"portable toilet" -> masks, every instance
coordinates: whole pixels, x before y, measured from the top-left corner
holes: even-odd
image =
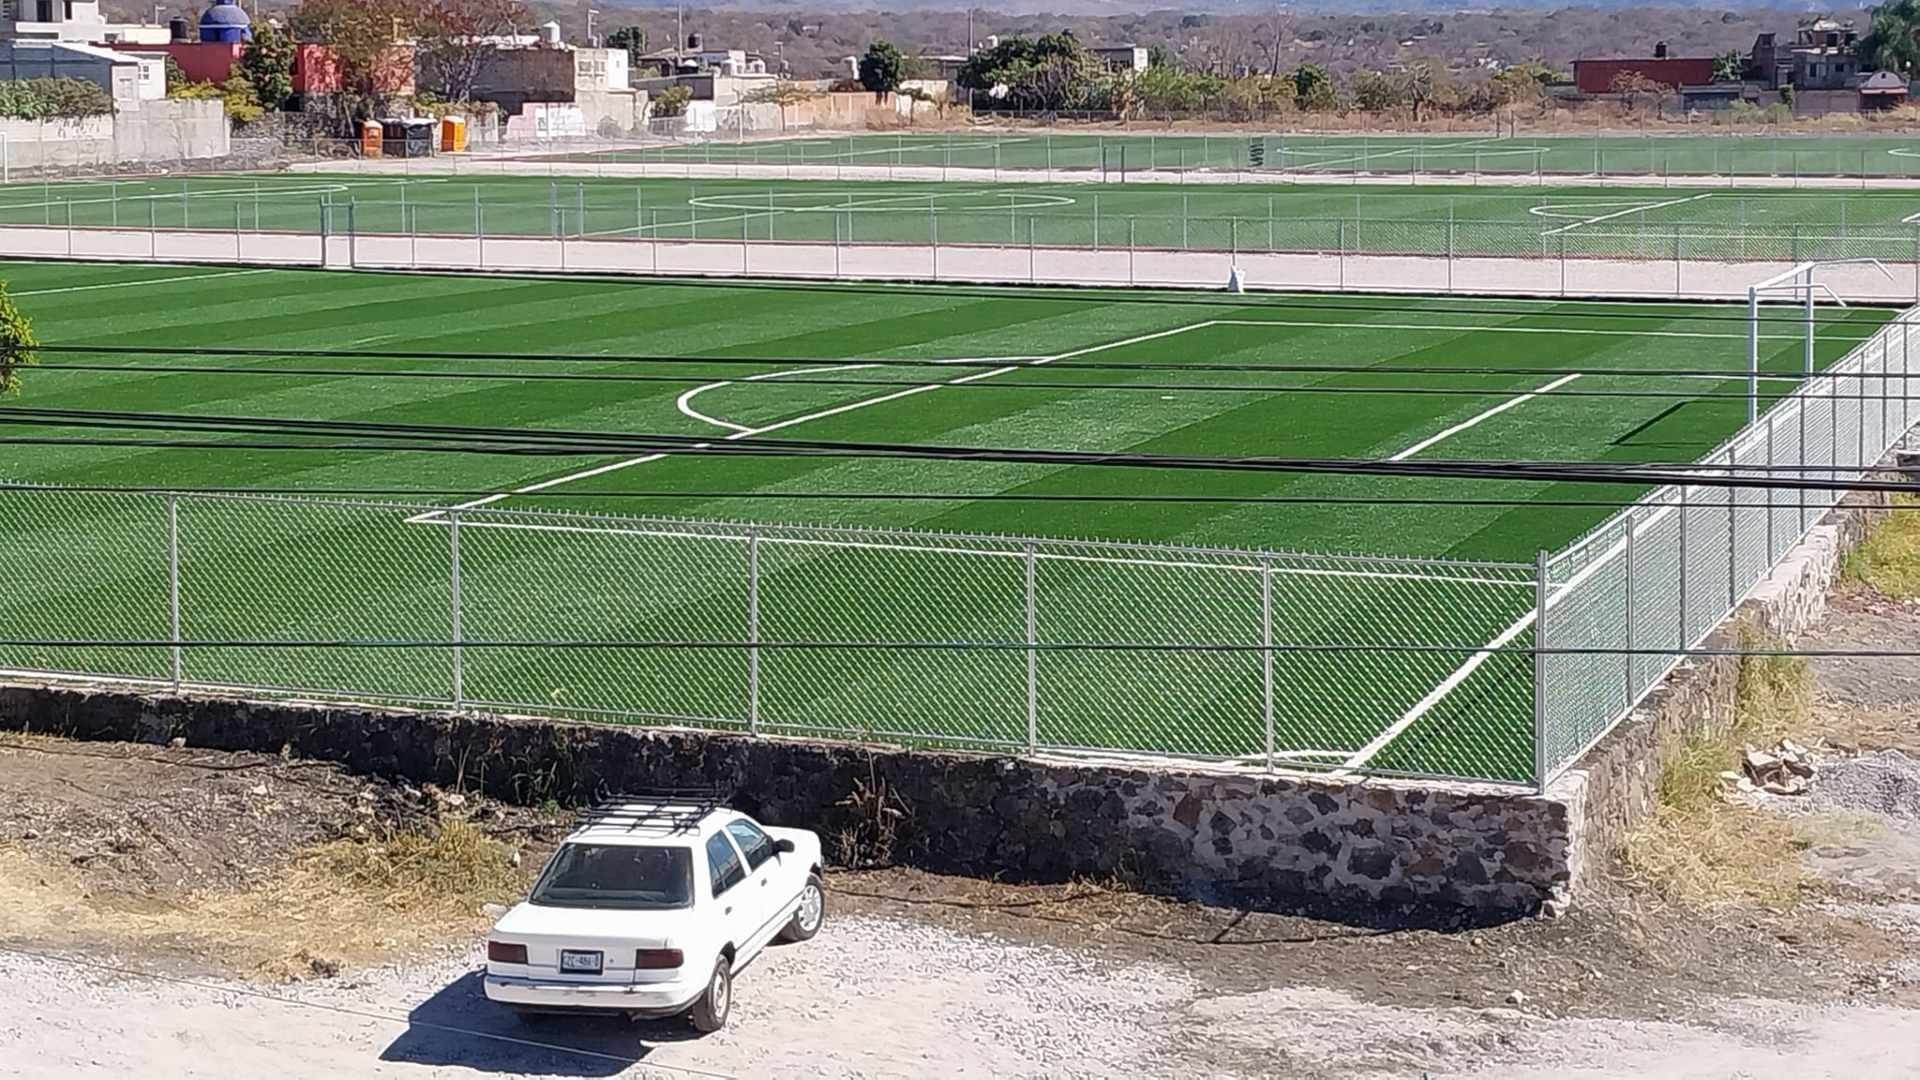
[[[361,122],[360,145],[361,156],[368,158],[377,158],[382,156],[382,125],[376,122],[370,120]]]
[[[445,152],[464,152],[467,147],[466,118],[459,116],[446,116],[440,120],[440,151]]]

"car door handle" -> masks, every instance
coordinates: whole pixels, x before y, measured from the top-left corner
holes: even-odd
[[[766,887],[769,882],[769,878],[763,877],[760,883],[762,887]]]

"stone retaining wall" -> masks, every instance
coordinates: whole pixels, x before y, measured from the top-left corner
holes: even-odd
[[[1472,908],[1498,912],[1529,911],[1567,884],[1572,823],[1564,802],[1494,787],[1308,777],[1247,777],[1090,763],[878,749],[842,744],[504,717],[129,692],[122,688],[13,684],[0,686],[0,727],[88,738],[162,742],[180,736],[191,746],[277,752],[340,762],[355,770],[485,792],[507,800],[578,802],[605,790],[712,783],[737,789],[736,806],[776,823],[817,829],[834,853],[852,831],[871,828],[873,802],[861,794],[885,791],[900,812],[891,858],[927,870],[1033,881],[1115,877],[1160,894],[1337,912],[1372,919],[1380,908]]]

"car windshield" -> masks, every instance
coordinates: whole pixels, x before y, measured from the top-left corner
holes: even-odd
[[[692,902],[691,854],[687,847],[569,843],[562,846],[536,884],[529,898],[536,905],[581,908],[655,909],[685,907]]]

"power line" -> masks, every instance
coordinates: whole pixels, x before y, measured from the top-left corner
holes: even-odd
[[[0,638],[0,648],[69,649],[73,648],[269,650],[501,650],[673,651],[684,652],[729,651],[969,652],[1303,654],[1391,653],[1411,654],[1714,657],[1795,657],[1813,659],[1920,658],[1920,649],[1669,648],[1659,647],[1554,646],[1389,642],[1279,642],[1267,643],[1148,641],[879,640],[873,639],[473,639],[391,638],[246,639],[172,638]]]
[[[1356,506],[1448,506],[1501,508],[1577,508],[1616,509],[1636,503],[1638,498],[1598,499],[1451,498],[1403,496],[1172,494],[1105,494],[1032,492],[820,491],[684,489],[588,491],[555,489],[514,494],[517,500],[721,500],[738,499],[810,501],[939,502],[1246,504]],[[448,499],[468,499],[502,494],[499,488],[437,488],[251,486],[181,486],[0,482],[0,494],[84,494],[162,496]],[[1877,509],[1892,511],[1920,511],[1920,503],[1891,502]],[[1789,511],[1803,504],[1776,501],[1772,509]]]
[[[334,368],[57,363],[36,365],[36,370],[366,379],[422,379],[525,382],[643,383],[737,385],[750,380],[716,378],[711,374],[638,374],[591,372],[543,372],[380,370]],[[941,387],[962,390],[1085,390],[1148,393],[1280,393],[1304,395],[1367,395],[1479,397],[1511,393],[1524,387],[1353,386],[1324,383],[1300,384],[1153,382],[1026,381],[999,379],[992,382],[943,382]],[[1561,387],[1533,392],[1539,396],[1638,399],[1722,400],[1747,401],[1755,395],[1740,391],[1616,390]],[[778,378],[779,385],[823,386],[898,389],[912,384],[895,380],[807,376]],[[1849,391],[1831,398],[1853,402],[1908,401],[1916,395]],[[1725,372],[1714,375],[1681,375],[1676,377],[1741,381],[1746,373]],[[1362,367],[1339,369],[1342,374],[1389,375],[1393,372]],[[1656,373],[1614,372],[1613,377],[1659,377]],[[1908,376],[1890,376],[1903,382]]]
[[[58,354],[226,358],[431,361],[450,363],[592,364],[778,368],[784,366],[859,365],[880,368],[975,370],[1035,366],[1040,357],[993,358],[813,357],[749,355],[545,353],[486,351],[316,349],[243,347],[41,345],[36,352]],[[1159,360],[1095,360],[1075,356],[1052,366],[1063,369],[1115,371],[1155,371],[1251,374],[1361,374],[1487,376],[1699,377],[1746,378],[1746,368],[1647,368],[1465,364],[1357,364]],[[1920,378],[1920,373],[1804,372],[1795,367],[1761,371],[1768,378],[1797,380],[1885,378],[1899,383]],[[1327,324],[1326,329],[1365,329],[1365,324]]]
[[[1651,463],[1242,457],[778,439],[508,429],[447,425],[402,425],[357,421],[195,416],[86,410],[14,410],[0,411],[0,424],[113,430],[182,431],[279,438],[288,441],[34,436],[0,438],[0,445],[69,445],[300,452],[340,451],[437,453],[508,456],[610,456],[653,453],[750,457],[813,457],[996,462],[1042,465],[1502,480],[1623,484],[1683,484],[1694,487],[1910,492],[1914,483],[1866,479],[1870,466],[1657,464]],[[1806,479],[1808,473],[1861,474],[1854,478]],[[1769,473],[1791,474],[1791,479],[1760,476]]]

